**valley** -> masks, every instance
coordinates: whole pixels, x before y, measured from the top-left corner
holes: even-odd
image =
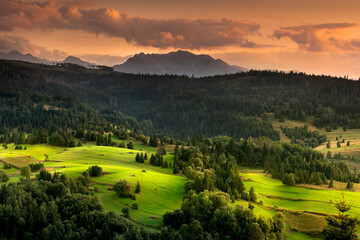
[[[27,144],[21,145],[27,149],[15,150],[15,145],[9,144],[7,149],[2,148],[0,152],[0,162],[9,163],[14,167],[6,170],[10,177],[9,183],[18,181],[21,177],[19,168],[33,162],[43,162],[47,171],[63,173],[70,177],[78,177],[91,166],[96,165],[102,167],[104,174],[99,177],[92,177],[90,189],[97,189],[93,194],[99,197],[104,205],[106,211],[114,211],[120,213],[125,206],[131,206],[135,202],[139,205],[137,210],[131,209],[130,218],[134,223],[157,229],[162,225],[162,217],[165,212],[174,210],[180,207],[185,190],[186,177],[180,174],[173,175],[173,169],[153,166],[147,161],[140,163],[135,162],[136,153],[154,154],[158,149],[143,144],[135,140],[135,149],[131,149],[115,147],[98,146],[93,142],[87,143],[80,147],[70,148],[57,147],[46,144],[31,145]],[[286,235],[291,239],[316,239],[319,235],[326,223],[325,216],[329,214],[337,214],[333,203],[338,200],[344,190],[347,201],[353,203],[350,213],[354,217],[360,214],[360,204],[357,200],[360,196],[360,184],[356,182],[352,191],[346,191],[346,183],[334,182],[334,189],[329,189],[327,185],[313,185],[299,184],[295,186],[286,186],[280,180],[272,178],[261,169],[247,168],[240,168],[239,170],[247,189],[254,188],[258,196],[258,202],[255,206],[254,213],[259,216],[272,217],[278,212],[284,213],[286,225]],[[111,188],[119,179],[127,179],[134,187],[138,180],[141,185],[141,193],[136,195],[136,200],[125,198],[118,198]],[[328,133],[328,138],[332,139],[339,135],[356,142],[360,140],[357,130],[350,130],[346,132],[340,131]],[[305,123],[287,120],[279,125],[291,127],[300,126]],[[345,155],[349,150],[349,148],[338,149],[330,147],[329,151],[336,153],[340,152]],[[231,206],[241,205],[247,207],[248,202],[243,200],[236,200]],[[173,151],[168,151],[166,157],[172,165],[174,161]],[[322,145],[317,148],[323,152],[327,148]],[[173,149],[175,145],[166,145],[167,150]],[[123,141],[116,138],[112,140],[119,143]],[[33,180],[38,172],[31,173]],[[310,125],[310,129],[317,130],[317,128]],[[350,148],[359,150],[356,145]],[[44,155],[48,156],[46,161]],[[349,160],[350,165],[354,164]]]
[[[132,229],[140,228],[142,236],[166,234],[192,240],[188,233],[215,237],[219,234],[241,239],[260,232],[269,239],[321,239],[323,230],[327,224],[326,218],[339,213],[334,205],[344,192],[346,201],[352,204],[348,216],[357,217],[360,213],[359,199],[360,195],[359,163],[360,149],[360,124],[357,117],[358,104],[356,82],[328,77],[326,82],[319,76],[279,72],[253,71],[221,76],[198,78],[183,76],[137,75],[113,72],[108,69],[87,69],[77,65],[49,66],[10,61],[0,61],[2,92],[0,104],[1,121],[0,136],[0,154],[3,188],[21,188],[24,194],[30,189],[44,186],[50,202],[52,198],[59,209],[70,196],[75,204],[81,204],[76,198],[89,198],[81,202],[91,205],[83,209],[98,209],[83,213],[75,211],[73,218],[62,219],[61,224],[71,221],[77,227],[76,218],[86,214],[110,214],[115,220],[95,230],[90,225],[83,226],[91,237],[106,236],[114,223],[125,221],[128,227],[116,234],[133,236]],[[340,90],[334,95],[347,100],[333,104],[323,93],[324,88],[331,88],[334,83]],[[125,198],[117,192],[119,182],[128,181],[130,191]],[[231,219],[228,233],[214,227],[227,223],[223,218]],[[90,169],[93,165],[101,168],[100,176],[90,176]],[[148,159],[135,161],[136,157],[145,154]],[[20,201],[13,201],[11,207],[15,208]],[[247,227],[241,226],[242,221],[249,221]],[[79,228],[74,227],[72,231],[76,235]],[[57,215],[67,216],[65,210]],[[300,96],[295,99],[289,95]]]

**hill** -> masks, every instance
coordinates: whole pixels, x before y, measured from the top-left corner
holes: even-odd
[[[245,71],[245,69],[237,66],[231,66],[220,59],[215,59],[208,55],[196,55],[190,52],[184,51],[178,51],[176,52],[171,52],[167,54],[148,54],[140,53],[130,58],[123,64],[114,66],[114,70],[117,71],[129,73],[137,73],[162,74],[186,75],[198,77],[207,76],[227,74]]]
[[[6,61],[0,61],[1,93],[3,98],[7,98],[11,92],[13,97],[18,96],[46,95],[55,96],[60,95],[76,99],[87,104],[111,118],[112,114],[120,111],[135,118],[149,129],[153,128],[157,129],[158,134],[171,136],[185,140],[194,133],[202,132],[204,136],[228,135],[237,139],[242,138],[266,136],[274,140],[280,140],[279,132],[273,128],[272,121],[266,113],[274,113],[275,119],[289,119],[304,122],[309,121],[318,128],[325,128],[330,131],[338,126],[349,128],[360,128],[360,101],[358,97],[360,90],[360,82],[326,76],[315,76],[302,73],[292,73],[261,71],[251,71],[230,75],[199,78],[193,78],[182,76],[137,75],[115,72],[104,69],[87,69],[77,65],[61,66],[52,66]],[[1,116],[10,116],[2,125],[12,125],[14,121],[10,112]]]
[[[86,68],[95,68],[96,66],[96,64],[94,63],[92,63],[84,61],[77,57],[72,56],[68,56],[67,58],[62,61],[62,63],[67,63],[74,64],[82,66]]]

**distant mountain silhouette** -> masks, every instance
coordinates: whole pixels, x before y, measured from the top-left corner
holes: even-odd
[[[0,52],[0,59],[13,60],[29,62],[34,63],[48,64],[48,65],[52,64],[65,63],[75,64],[80,65],[87,68],[95,68],[97,67],[95,63],[92,63],[84,61],[79,58],[73,56],[69,56],[64,60],[60,62],[56,61],[50,61],[46,59],[37,58],[30,54],[23,54],[18,51],[15,50],[8,53],[2,52]]]
[[[29,54],[23,54],[18,51],[15,50],[8,53],[2,52],[0,52],[0,59],[12,60],[25,61],[27,62],[36,63],[51,64],[51,62],[45,59],[42,59],[35,57],[32,55],[28,53]]]
[[[88,68],[95,68],[96,66],[96,64],[95,63],[91,63],[84,61],[77,57],[72,56],[68,56],[65,60],[62,61],[62,63],[66,63],[75,64]]]
[[[148,54],[140,53],[130,58],[124,63],[113,67],[115,71],[130,73],[138,73],[161,74],[172,74],[194,76],[198,77],[207,76],[226,74],[245,71],[248,69],[236,66],[232,66],[219,59],[215,59],[208,55],[196,55],[187,51],[179,51],[175,52],[171,52],[166,54]]]

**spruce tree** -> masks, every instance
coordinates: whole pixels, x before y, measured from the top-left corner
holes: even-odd
[[[141,191],[141,187],[139,181],[138,181],[135,189],[135,193],[140,193]]]
[[[250,201],[255,202],[257,202],[257,196],[255,192],[253,187],[252,186],[249,192]]]
[[[323,233],[326,240],[342,239],[343,240],[353,240],[357,239],[356,229],[357,217],[354,218],[346,213],[351,209],[352,205],[351,202],[349,205],[345,200],[344,192],[342,194],[342,200],[335,202],[335,207],[339,212],[338,216],[330,215],[326,217],[327,223],[326,227],[323,229]]]

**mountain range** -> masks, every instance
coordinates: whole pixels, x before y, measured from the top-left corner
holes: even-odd
[[[234,73],[248,70],[237,66],[232,66],[219,59],[215,59],[208,55],[197,55],[187,51],[178,51],[176,52],[172,52],[165,54],[148,54],[140,53],[130,58],[123,64],[113,66],[115,71],[131,73],[139,73],[160,74],[158,75],[167,74],[185,75],[199,77]]]
[[[113,68],[116,71],[128,73],[156,74],[161,75],[167,74],[180,75],[185,75],[198,77],[218,75],[229,74],[238,72],[247,71],[247,69],[233,65],[230,65],[220,59],[215,59],[208,55],[197,55],[187,51],[179,51],[175,52],[171,52],[166,54],[147,54],[141,53],[127,59],[127,61],[122,64],[114,65]],[[50,61],[46,59],[38,58],[30,54],[23,54],[15,50],[8,53],[0,52],[0,59],[15,60],[41,64],[47,64],[49,65],[62,63],[69,64],[76,64],[88,68],[97,68],[96,63],[87,62],[77,57],[69,56],[62,61]]]
[[[48,61],[48,60],[35,57],[32,55],[28,53],[29,54],[23,54],[18,51],[15,50],[8,53],[2,52],[0,52],[0,59],[13,60],[23,61],[28,62],[34,63],[51,64],[51,61]]]

